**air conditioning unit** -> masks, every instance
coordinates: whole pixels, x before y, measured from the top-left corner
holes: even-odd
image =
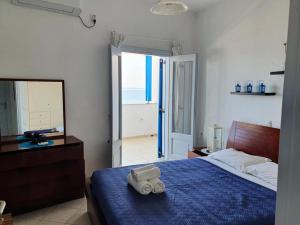
[[[80,0],[11,0],[13,4],[20,6],[28,7],[33,8],[45,10],[67,15],[74,16],[79,16],[81,12],[80,5]]]

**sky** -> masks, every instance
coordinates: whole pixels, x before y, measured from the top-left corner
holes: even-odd
[[[126,52],[122,53],[122,86],[123,90],[126,89],[145,89],[146,83],[145,85],[146,79],[146,55],[130,53],[124,53]],[[160,57],[156,56],[152,56],[152,99],[155,103],[157,101],[158,93],[158,89],[159,85],[158,81],[159,77],[159,63]]]

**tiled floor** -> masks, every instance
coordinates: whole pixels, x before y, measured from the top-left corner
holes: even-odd
[[[123,139],[122,146],[122,166],[141,164],[146,163],[150,163],[154,162],[158,160],[157,154],[157,148],[158,144],[157,141],[157,137],[156,135],[154,136],[145,136],[130,138]]]
[[[33,212],[18,216],[13,218],[14,225],[67,225],[65,224],[74,225],[91,225],[87,213],[86,198],[76,200],[57,205],[52,207],[39,210]]]

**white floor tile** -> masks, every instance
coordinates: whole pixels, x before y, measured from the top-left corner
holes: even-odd
[[[18,216],[13,218],[14,225],[35,225],[45,217],[45,210],[38,210],[33,212],[21,215]]]
[[[77,209],[61,207],[62,206],[58,206],[51,209],[49,209],[49,211],[45,216],[42,220],[49,221],[64,223],[73,217],[77,211]]]
[[[91,225],[87,212],[84,210],[80,210],[80,209],[68,220],[67,220],[65,224],[80,225]]]
[[[39,210],[29,213],[14,217],[13,219],[14,225],[63,225],[67,224],[72,225],[91,225],[87,213],[86,198],[80,199],[68,202],[51,207]]]
[[[51,221],[41,221],[35,225],[64,225],[64,223],[60,223]]]
[[[122,140],[122,166],[135,165],[137,164],[150,163],[158,161],[158,140],[156,135],[154,136],[147,136],[128,138]]]
[[[80,198],[82,199],[79,199],[67,202],[59,205],[61,207],[75,209],[80,209],[87,210],[87,203],[85,198]]]

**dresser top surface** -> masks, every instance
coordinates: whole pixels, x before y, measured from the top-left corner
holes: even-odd
[[[83,142],[77,138],[73,136],[67,136],[64,138],[54,139],[52,140],[54,143],[48,146],[42,146],[38,148],[22,148],[20,145],[20,143],[2,143],[0,146],[0,155],[5,154],[16,153],[20,152],[33,151],[38,151],[48,149],[50,149],[54,147],[64,146],[69,145],[73,145],[82,144]]]

